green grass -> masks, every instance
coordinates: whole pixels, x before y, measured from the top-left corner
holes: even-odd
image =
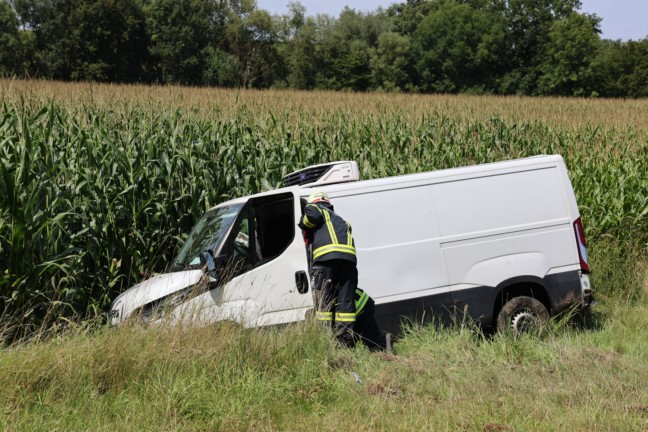
[[[592,266],[603,270],[592,275],[599,302],[591,313],[558,316],[539,332],[515,337],[508,335],[484,335],[469,324],[447,330],[413,323],[395,344],[395,355],[372,353],[362,347],[351,350],[337,346],[328,331],[312,321],[278,328],[244,329],[231,323],[200,327],[142,326],[132,323],[114,329],[96,322],[73,325],[0,350],[0,429],[10,431],[86,430],[90,431],[303,430],[340,430],[340,422],[353,425],[353,430],[600,431],[639,431],[648,429],[648,268],[644,260],[609,243],[592,246]]]
[[[327,332],[311,322],[280,329],[244,330],[231,325],[184,329],[126,327],[71,330],[48,341],[12,347],[0,353],[0,397],[4,401],[0,421],[4,431],[62,430],[187,430],[340,430],[341,422],[356,430],[642,430],[648,427],[648,304],[607,307],[599,318],[599,328],[581,329],[558,325],[538,336],[484,338],[465,328],[441,330],[414,325],[395,345],[396,356],[336,347]],[[353,372],[363,381],[359,384]]]

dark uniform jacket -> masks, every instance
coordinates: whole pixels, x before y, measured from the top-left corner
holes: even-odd
[[[308,204],[305,209],[301,220],[299,226],[306,230],[309,238],[309,244],[311,244],[313,249],[313,263],[334,260],[346,260],[357,264],[356,255],[356,251],[351,226],[341,217],[334,212],[332,205],[324,202],[317,202],[319,203]]]

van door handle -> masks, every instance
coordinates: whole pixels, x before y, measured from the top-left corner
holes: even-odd
[[[298,271],[295,273],[295,277],[296,285],[297,289],[300,294],[304,294],[308,292],[308,278],[305,271]]]

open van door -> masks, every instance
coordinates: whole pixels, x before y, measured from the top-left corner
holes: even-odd
[[[312,297],[309,286],[307,254],[303,239],[297,225],[301,212],[299,197],[296,192],[285,190],[252,198],[244,206],[231,231],[223,250],[231,271],[230,280],[223,287],[223,297],[221,302],[225,307],[227,303],[240,306],[243,324],[247,326],[259,326],[285,323],[303,320],[308,309],[312,307]]]

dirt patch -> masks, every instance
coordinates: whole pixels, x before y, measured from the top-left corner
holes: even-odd
[[[370,395],[381,395],[396,396],[400,394],[400,391],[395,387],[390,386],[377,382],[372,382],[367,385],[367,393]]]
[[[374,356],[384,361],[388,361],[390,362],[398,360],[398,358],[393,354],[382,351],[374,353]]]
[[[588,348],[584,351],[588,358],[595,360],[598,364],[602,362],[607,364],[614,363],[618,362],[621,356],[619,353],[598,348]]]
[[[627,413],[638,415],[644,417],[644,416],[648,416],[648,405],[639,405],[635,406],[631,406],[626,408]]]
[[[514,431],[514,429],[512,426],[504,424],[489,423],[489,424],[484,425],[483,432],[495,432]]]
[[[349,355],[342,355],[328,360],[328,365],[331,369],[336,370],[351,370],[354,363],[353,357]]]

